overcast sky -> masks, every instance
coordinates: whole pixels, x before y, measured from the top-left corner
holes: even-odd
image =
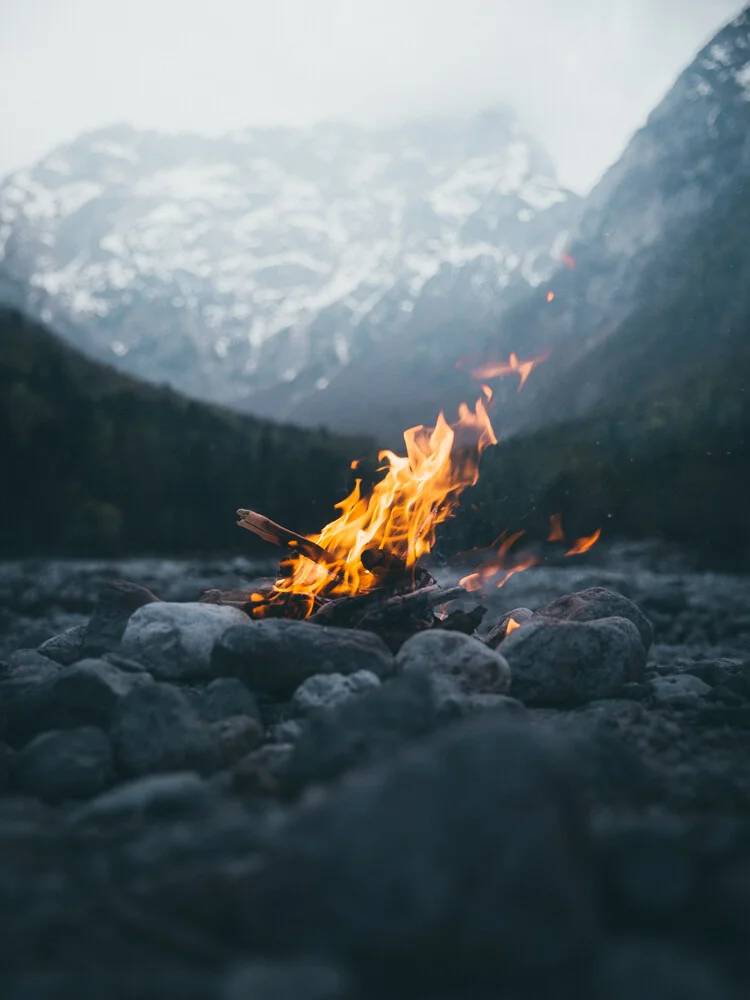
[[[309,124],[321,119],[347,118],[372,124],[443,111],[470,113],[502,101],[514,107],[549,150],[563,182],[582,192],[593,184],[702,44],[743,5],[735,0],[125,0],[0,0],[0,174],[35,161],[58,143],[88,129],[118,121],[159,128],[216,132],[257,124]]]

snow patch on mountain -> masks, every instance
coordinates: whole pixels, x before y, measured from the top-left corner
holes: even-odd
[[[230,403],[251,401],[253,392],[309,374],[310,386],[321,386],[358,354],[364,341],[405,335],[422,296],[455,295],[456,283],[484,299],[543,282],[556,266],[553,251],[577,211],[577,198],[561,188],[545,153],[510,112],[500,109],[475,118],[422,121],[379,131],[330,122],[310,129],[250,129],[215,138],[147,132],[120,125],[90,133],[52,152],[31,169],[15,172],[0,185],[0,258],[12,277],[30,288],[29,309],[48,312],[65,335],[141,376],[167,381],[189,392]]]

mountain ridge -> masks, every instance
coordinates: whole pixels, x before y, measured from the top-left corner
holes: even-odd
[[[161,379],[195,396],[277,416],[319,391],[369,345],[395,341],[420,312],[422,298],[462,295],[463,299],[495,305],[541,283],[552,270],[580,199],[558,185],[548,156],[507,108],[465,119],[457,116],[414,121],[390,130],[328,123],[308,129],[253,129],[212,138],[188,134],[164,135],[119,125],[89,133],[49,154],[31,169],[10,175],[0,186],[0,269],[30,290],[21,307],[56,327],[73,344],[140,377]]]
[[[494,382],[502,425],[498,430],[507,435],[588,412],[607,400],[607,393],[599,390],[592,361],[608,341],[615,341],[644,301],[665,293],[674,246],[683,246],[688,254],[694,230],[750,173],[750,10],[746,8],[705,45],[682,73],[616,162],[584,201],[577,222],[566,243],[569,265],[560,265],[544,284],[496,312],[447,306],[433,322],[414,330],[408,342],[395,346],[395,359],[373,350],[359,360],[326,390],[289,414],[311,424],[334,425],[337,415],[358,409],[361,416],[348,424],[359,431],[368,426],[368,414],[379,413],[380,397],[385,397],[384,428],[391,437],[412,423],[429,421],[438,405],[452,410],[478,387],[456,364],[463,356],[504,361],[512,350],[523,358],[549,354],[519,395],[509,381]],[[409,379],[398,381],[386,373],[409,365]],[[699,298],[699,289],[683,286],[683,295]],[[637,373],[629,369],[626,381],[632,386]]]

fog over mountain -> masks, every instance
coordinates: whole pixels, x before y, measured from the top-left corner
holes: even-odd
[[[532,289],[551,274],[576,214],[579,198],[559,185],[546,152],[508,109],[499,108],[471,118],[449,117],[417,120],[397,128],[368,129],[334,124],[304,129],[249,129],[217,138],[188,134],[177,136],[120,126],[97,130],[55,149],[30,170],[15,171],[0,186],[0,268],[23,292],[17,304],[57,328],[75,344],[135,375],[164,381],[195,396],[279,416],[322,390],[370,347],[393,344],[406,330],[429,321],[434,303],[448,301],[493,310]]]
[[[77,0],[72,6],[47,0],[0,4],[0,91],[13,97],[0,103],[0,175],[33,164],[53,148],[83,133],[123,120],[138,128],[217,134],[254,126],[309,126],[324,120],[348,120],[365,125],[382,125],[447,113],[471,116],[500,102],[512,106],[551,153],[562,184],[584,194],[619,154],[693,53],[741,7],[737,0],[543,0],[411,0],[406,4],[391,0],[273,0],[131,0],[126,11],[114,0]]]
[[[505,433],[585,411],[638,380],[630,368],[643,354],[642,339],[618,359],[612,386],[603,378],[606,352],[643,304],[661,300],[675,246],[691,251],[691,231],[748,172],[748,14],[744,11],[701,49],[585,200],[565,186],[544,143],[507,102],[468,114],[445,108],[398,123],[248,126],[217,134],[117,125],[96,128],[55,146],[31,167],[13,171],[0,185],[0,297],[50,325],[85,352],[150,381],[163,382],[188,394],[273,418],[363,432],[396,442],[403,428],[434,417],[477,392],[462,357],[553,352],[522,397],[508,390],[503,413]],[[614,66],[642,16],[614,4],[610,53]],[[530,73],[557,22],[542,3],[533,16],[549,15],[526,72]],[[675,36],[703,22],[688,7],[673,22]],[[583,6],[577,11],[590,32],[598,23]],[[602,61],[601,45],[588,55],[591,73]],[[631,76],[635,83],[649,78],[645,68]],[[576,142],[586,146],[582,118]],[[523,17],[515,23],[516,38],[523,36]],[[448,9],[435,6],[435,25]],[[650,49],[643,39],[644,68]]]

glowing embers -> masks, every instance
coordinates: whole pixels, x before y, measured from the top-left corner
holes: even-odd
[[[520,392],[534,368],[549,357],[549,352],[522,362],[515,353],[511,353],[507,361],[490,360],[479,363],[468,358],[462,358],[455,366],[460,369],[468,369],[471,376],[482,382],[498,377],[515,374],[519,376],[518,392]],[[482,390],[490,400],[493,392],[488,386],[482,384]]]

